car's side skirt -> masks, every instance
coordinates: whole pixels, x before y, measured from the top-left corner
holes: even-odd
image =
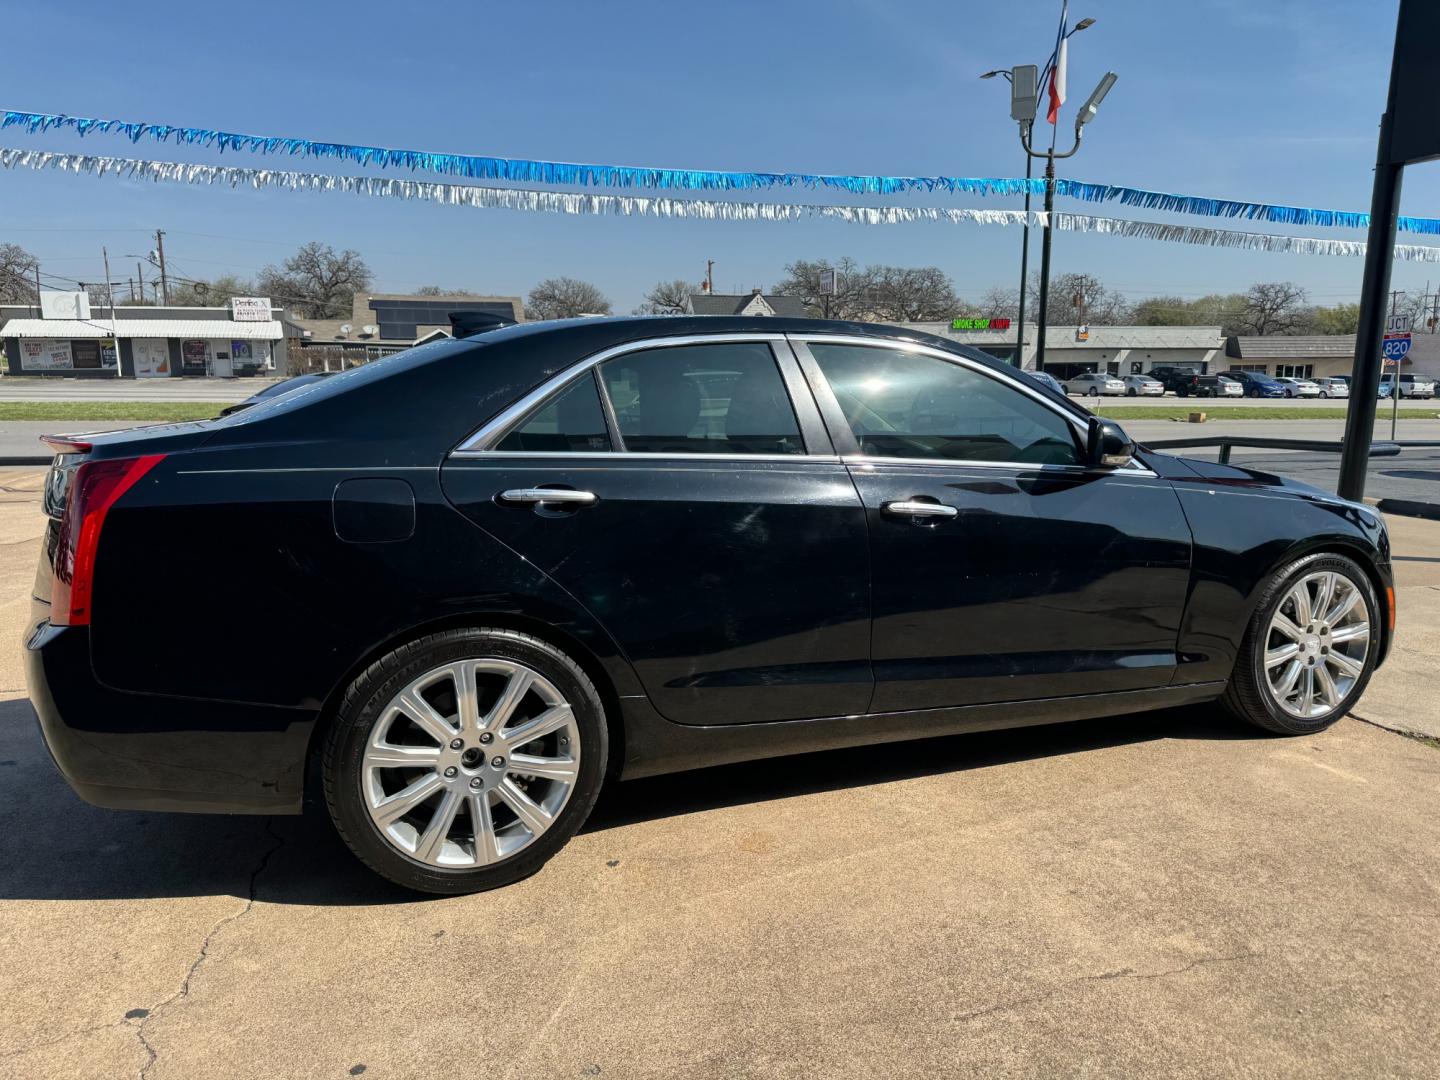
[[[980,731],[1024,727],[1176,707],[1211,700],[1221,696],[1226,683],[1218,681],[1122,692],[878,714],[777,722],[713,726],[678,725],[662,719],[643,698],[625,700],[626,757],[620,778],[628,779],[779,756]]]

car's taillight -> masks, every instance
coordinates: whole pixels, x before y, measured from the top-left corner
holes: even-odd
[[[80,626],[90,624],[95,563],[101,531],[108,511],[118,499],[164,458],[163,453],[136,458],[87,461],[79,465],[71,486],[59,526],[51,601],[51,624]]]

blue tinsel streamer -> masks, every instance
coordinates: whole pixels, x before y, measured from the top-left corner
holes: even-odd
[[[238,152],[340,159],[360,165],[414,170],[478,179],[588,187],[646,188],[672,190],[739,191],[799,186],[884,195],[921,191],[1007,196],[1044,193],[1043,179],[845,175],[669,169],[556,162],[393,149],[301,139],[237,134],[212,129],[6,110],[0,128],[20,127],[33,134],[69,127],[82,136],[94,132],[117,132],[136,144],[144,137]],[[1056,194],[1092,202],[1118,201],[1127,205],[1182,214],[1259,220],[1291,225],[1367,229],[1369,214],[1200,197],[1062,179],[1056,181]],[[1440,219],[1401,216],[1397,224],[1402,231],[1440,235]]]

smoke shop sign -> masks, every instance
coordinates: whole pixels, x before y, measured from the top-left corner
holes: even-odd
[[[992,319],[980,318],[954,318],[951,324],[951,330],[1008,330],[1011,326],[1011,320],[1007,318],[996,318]]]

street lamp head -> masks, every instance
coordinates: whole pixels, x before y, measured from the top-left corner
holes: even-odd
[[[996,69],[987,72],[980,75],[979,78],[983,80],[987,80],[999,75],[1006,77],[1007,80],[1012,79],[1012,75],[1009,69]]]
[[[1107,72],[1100,81],[1077,113],[1075,123],[1077,135],[1082,127],[1094,119],[1100,105],[1118,78],[1115,72]]]
[[[1022,125],[1033,123],[1037,112],[1039,100],[1039,68],[1035,65],[1018,65],[1011,70],[1012,101],[1011,112],[1012,118]]]
[[[1078,22],[1071,32],[1077,33],[1086,29],[1095,24],[1096,19],[1087,17]]]

